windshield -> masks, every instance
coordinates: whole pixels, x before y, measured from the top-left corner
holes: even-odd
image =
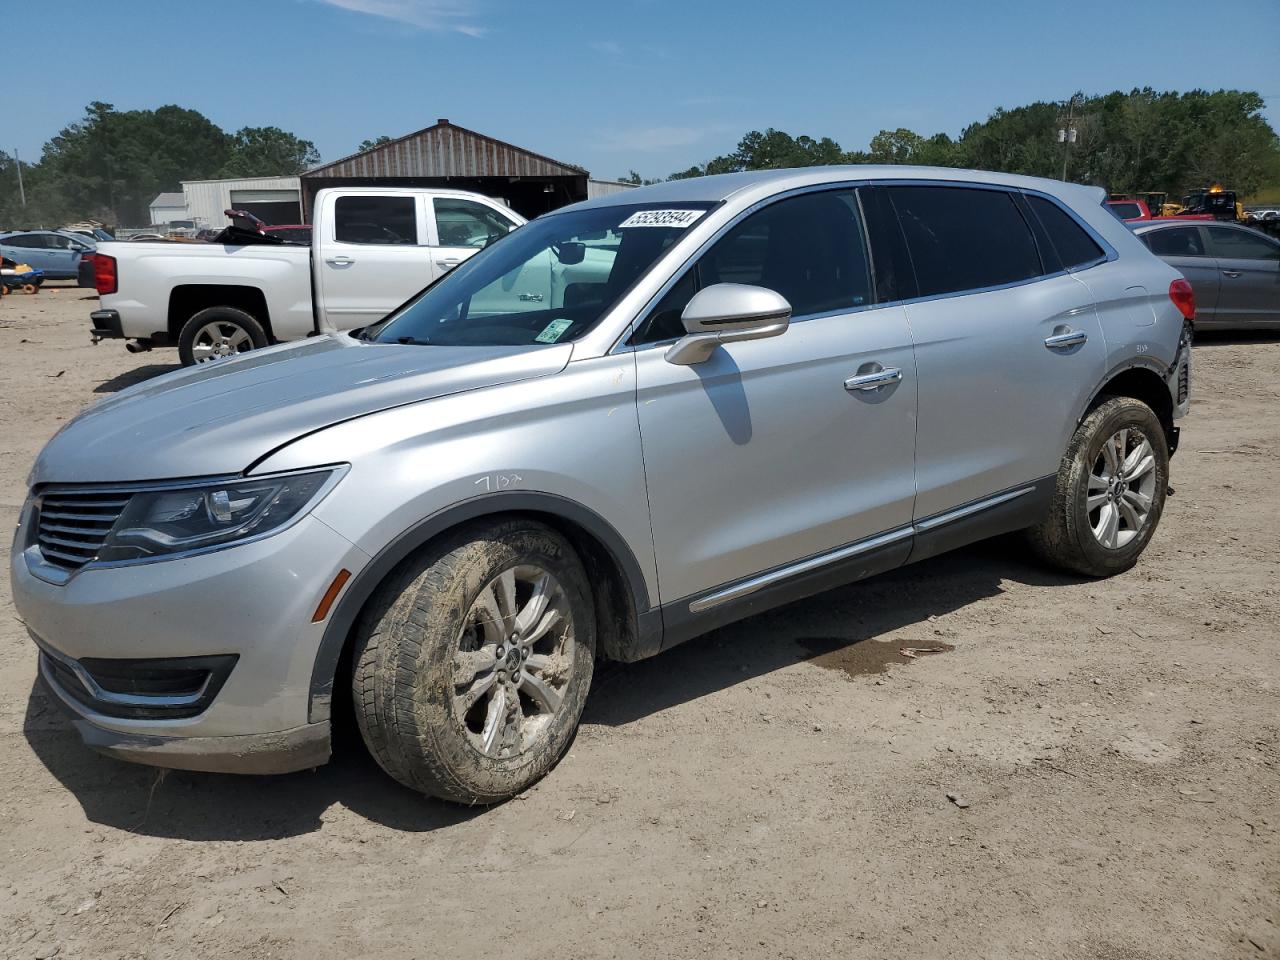
[[[679,237],[713,205],[708,203],[650,204],[608,206],[548,215],[522,226],[486,247],[392,315],[367,329],[363,338],[377,342],[440,345],[525,345],[567,342],[585,334]]]

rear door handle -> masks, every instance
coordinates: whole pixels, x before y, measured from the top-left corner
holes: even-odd
[[[1224,276],[1231,278],[1238,278],[1242,275],[1240,271],[1224,270],[1222,272]]]
[[[352,258],[347,256],[336,256],[331,258],[326,258],[326,262],[332,265],[339,266],[352,264],[356,261]]]
[[[845,380],[844,386],[847,391],[870,391],[902,381],[902,371],[898,368],[887,368],[878,371],[854,376]]]
[[[1044,345],[1049,349],[1060,349],[1080,345],[1086,343],[1088,338],[1086,333],[1082,329],[1053,335],[1044,340]]]

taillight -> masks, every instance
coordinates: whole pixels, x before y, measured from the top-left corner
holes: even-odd
[[[1195,296],[1193,288],[1189,282],[1181,277],[1172,281],[1168,291],[1170,299],[1179,310],[1185,319],[1192,320],[1195,313]]]
[[[117,292],[118,282],[115,258],[101,253],[96,253],[93,261],[94,269],[94,279],[95,287],[99,295],[113,294]]]

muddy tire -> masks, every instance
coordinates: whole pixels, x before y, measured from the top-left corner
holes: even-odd
[[[221,359],[264,347],[269,343],[264,329],[253,316],[237,308],[226,306],[214,306],[198,312],[183,325],[178,335],[178,347],[181,363],[185,366]]]
[[[595,621],[590,589],[582,563],[567,541],[552,529],[532,520],[512,519],[472,523],[408,559],[375,592],[357,624],[353,674],[354,709],[363,739],[381,767],[402,784],[428,795],[467,804],[489,804],[508,799],[536,782],[554,766],[572,741],[590,686],[595,654]]]
[[[1112,576],[1133,566],[1153,535],[1164,508],[1169,476],[1169,457],[1164,430],[1154,412],[1146,404],[1128,397],[1105,398],[1085,418],[1076,431],[1061,462],[1048,517],[1027,532],[1032,551],[1048,563],[1066,571],[1092,577]]]

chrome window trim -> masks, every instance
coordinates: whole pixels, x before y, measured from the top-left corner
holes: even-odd
[[[25,514],[28,527],[22,553],[30,573],[39,579],[58,586],[64,585],[85,571],[122,568],[188,558],[258,542],[284,532],[306,517],[334,488],[350,469],[350,464],[339,463],[265,474],[233,474],[165,481],[136,481],[106,484],[47,484],[34,491]],[[239,483],[314,473],[330,470],[330,475],[303,508],[278,527],[237,540],[149,557],[109,561],[91,560],[77,568],[69,569],[47,562],[40,551],[38,539],[40,504],[45,496],[57,493],[151,493],[194,488],[227,483]]]
[[[1104,251],[1104,256],[1085,264],[1002,284],[972,288],[940,294],[923,295],[890,301],[883,305],[908,305],[1012,289],[1054,278],[1074,274],[1120,258],[1113,247],[1071,209],[1054,196],[1040,191],[999,184],[987,184],[964,181],[908,179],[898,180],[880,180],[870,181],[868,185],[874,187],[908,186],[953,187],[1038,196],[1052,202],[1069,215]]]
[[[680,338],[674,338],[633,346],[627,344],[639,323],[684,275],[687,269],[726,233],[746,217],[771,204],[791,197],[808,193],[870,187],[919,186],[974,189],[1040,197],[1058,206],[1104,251],[1102,256],[1086,263],[1008,283],[945,293],[881,301],[847,309],[793,316],[791,322],[796,323],[814,319],[851,314],[884,307],[901,306],[1005,290],[1081,272],[1119,259],[1119,253],[1096,229],[1056,196],[1040,190],[1009,185],[945,179],[888,179],[878,178],[834,181],[794,188],[758,200],[731,217],[704,240],[674,268],[659,288],[635,314],[606,351],[606,356],[671,344]],[[868,255],[868,269],[872,269],[876,251],[867,232],[865,212],[859,203],[859,217]],[[872,288],[875,293],[875,278],[872,272]]]

